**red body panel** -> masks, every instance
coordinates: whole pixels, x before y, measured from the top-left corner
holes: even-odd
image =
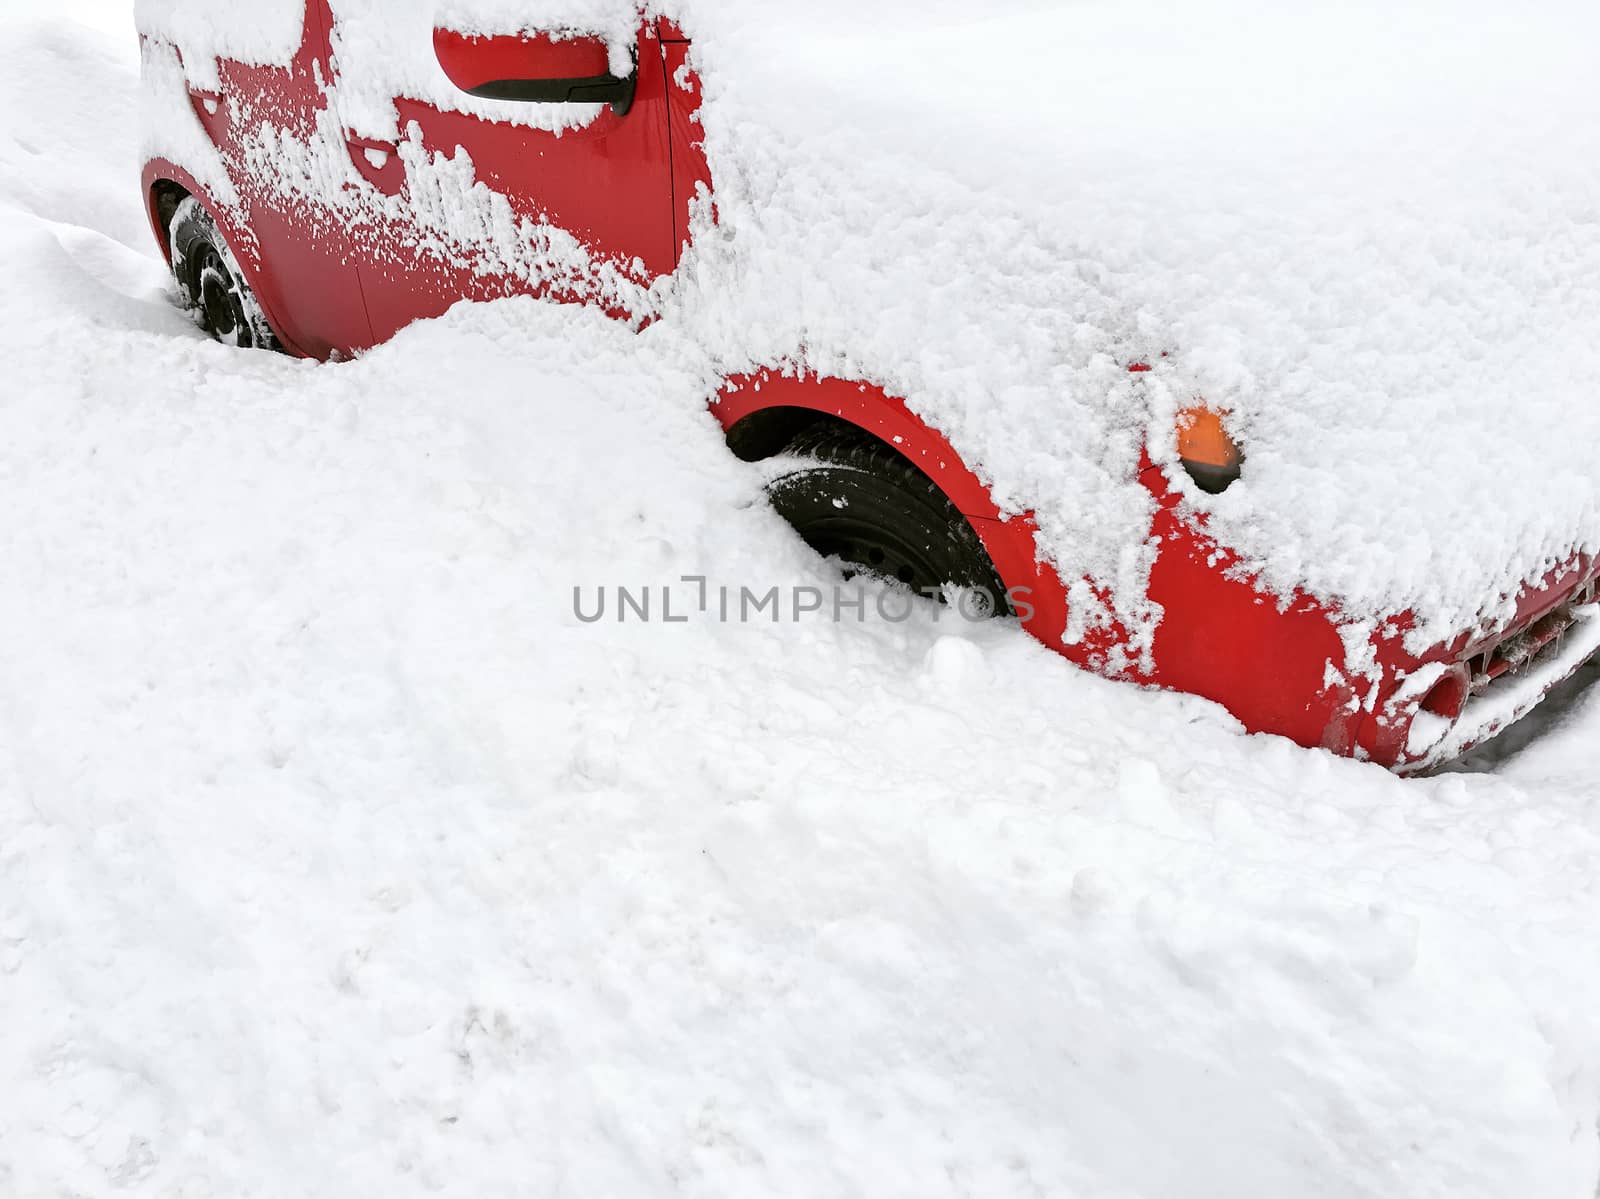
[[[220,93],[191,93],[197,115],[216,145],[245,206],[250,234],[257,247],[251,280],[282,342],[298,354],[320,358],[350,354],[374,343],[354,265],[351,230],[331,207],[319,208],[305,198],[284,196],[269,180],[262,180],[244,166],[245,139],[264,123],[307,139],[315,136],[319,115],[327,110],[329,99],[318,80],[331,77],[330,20],[326,0],[308,0],[305,34],[300,50],[288,68],[260,67],[223,59],[218,65]]]
[[[1346,677],[1346,649],[1337,629],[1337,613],[1303,595],[1283,602],[1236,576],[1237,556],[1219,544],[1180,510],[1179,496],[1159,469],[1151,468],[1142,477],[1159,502],[1152,532],[1161,546],[1150,576],[1149,597],[1164,608],[1164,617],[1155,630],[1153,656],[1156,667],[1150,681],[1164,687],[1196,694],[1222,703],[1250,730],[1271,730],[1306,746],[1318,746],[1346,754],[1353,751],[1363,716],[1361,705],[1372,686]]]
[[[216,202],[181,163],[148,163],[143,181],[160,238],[155,187],[174,183],[207,203],[286,348],[319,359],[360,350],[463,299],[488,300],[518,293],[597,304],[638,323],[654,315],[631,306],[650,282],[675,270],[689,237],[696,201],[712,194],[688,39],[672,22],[647,23],[639,32],[637,93],[626,116],[604,109],[589,125],[557,134],[396,97],[400,144],[355,135],[326,111],[337,91],[328,0],[308,0],[304,43],[290,67],[278,69],[220,62],[221,92],[190,94],[195,114],[218,150],[242,201],[239,211]],[[1146,462],[1140,478],[1152,497],[1148,543],[1155,546],[1140,629],[1123,626],[1096,592],[1042,560],[1031,515],[1002,515],[978,475],[901,401],[866,383],[765,372],[729,380],[712,405],[727,430],[770,408],[806,409],[850,421],[896,448],[941,487],[977,531],[1033,636],[1090,670],[1208,697],[1225,705],[1250,729],[1404,768],[1427,760],[1407,739],[1418,710],[1450,715],[1524,657],[1559,643],[1570,606],[1593,601],[1598,563],[1577,559],[1520,597],[1512,642],[1465,634],[1418,655],[1404,648],[1409,618],[1399,613],[1373,637],[1348,644],[1337,610],[1301,595],[1284,601],[1256,588],[1161,470]],[[595,39],[471,38],[444,30],[435,32],[436,55],[456,83],[468,87],[501,78],[578,78],[606,72],[604,47]],[[251,175],[245,139],[264,122],[307,142],[332,137],[328,157],[353,167],[338,196],[287,195],[277,180]],[[511,260],[493,224],[570,234],[582,247],[563,270],[528,271]],[[449,227],[449,195],[428,173],[453,163],[460,195],[501,205],[508,219]]]

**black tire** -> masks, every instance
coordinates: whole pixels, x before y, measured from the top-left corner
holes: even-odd
[[[277,349],[278,344],[261,305],[249,287],[235,257],[207,210],[193,197],[186,197],[176,206],[169,225],[172,270],[182,303],[200,328],[220,342],[244,348]]]
[[[898,453],[855,428],[828,421],[802,431],[787,446],[782,457],[799,461],[767,485],[770,503],[815,551],[863,572],[897,582],[918,593],[946,598],[951,587],[962,592],[961,611],[970,618],[1007,613],[1005,591],[988,555],[971,524],[932,481]]]

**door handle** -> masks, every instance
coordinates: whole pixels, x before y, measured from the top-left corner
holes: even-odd
[[[639,72],[636,66],[627,77],[616,77],[609,73],[590,77],[550,79],[510,79],[485,82],[469,89],[467,94],[486,99],[536,103],[608,103],[617,117],[625,116],[630,111],[636,96]]]
[[[388,196],[399,195],[405,183],[405,169],[396,143],[368,139],[347,133],[346,140],[351,159],[358,172],[379,191]]]

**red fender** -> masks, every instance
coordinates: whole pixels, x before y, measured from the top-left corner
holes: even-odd
[[[228,207],[217,203],[207,190],[189,173],[167,159],[155,158],[146,164],[142,176],[147,216],[165,259],[171,265],[172,251],[168,230],[164,227],[157,204],[157,185],[163,183],[174,183],[196,199],[211,217],[232,251],[248,284],[261,307],[281,347],[293,356],[305,358],[313,357],[283,334],[285,326],[276,309],[275,295],[264,281],[259,247],[247,226],[235,220]]]
[[[1068,589],[1054,567],[1040,558],[1036,525],[1030,514],[1003,516],[986,486],[942,436],[881,388],[865,383],[764,371],[727,380],[711,407],[726,431],[758,412],[787,408],[807,409],[843,419],[893,446],[943,490],[979,535],[1031,635],[1085,669],[1202,695],[1228,707],[1249,730],[1283,734],[1302,744],[1351,753],[1361,724],[1365,682],[1343,676],[1344,650],[1333,611],[1300,595],[1284,604],[1230,571],[1237,559],[1212,539],[1196,518],[1180,511],[1179,495],[1147,460],[1139,478],[1156,500],[1151,534],[1158,546],[1148,596],[1164,608],[1149,662],[1128,661],[1129,631],[1117,623],[1092,627],[1076,641],[1067,643]]]

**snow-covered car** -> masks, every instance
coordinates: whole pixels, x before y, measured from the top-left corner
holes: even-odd
[[[1248,4],[892,3],[876,7],[683,0],[670,13],[609,0],[267,0],[246,5],[141,0],[148,211],[186,301],[219,339],[327,360],[356,354],[459,302],[525,295],[590,305],[682,347],[737,455],[774,461],[771,500],[813,547],[922,589],[967,588],[1012,609],[1032,635],[1089,670],[1218,700],[1247,727],[1408,771],[1430,768],[1508,727],[1600,648],[1596,364],[1600,245],[1588,176],[1599,125],[1583,51],[1595,17],[1571,2],[1533,6],[1485,64],[1451,31],[1474,19],[1458,5],[1295,7],[1295,23]]]

